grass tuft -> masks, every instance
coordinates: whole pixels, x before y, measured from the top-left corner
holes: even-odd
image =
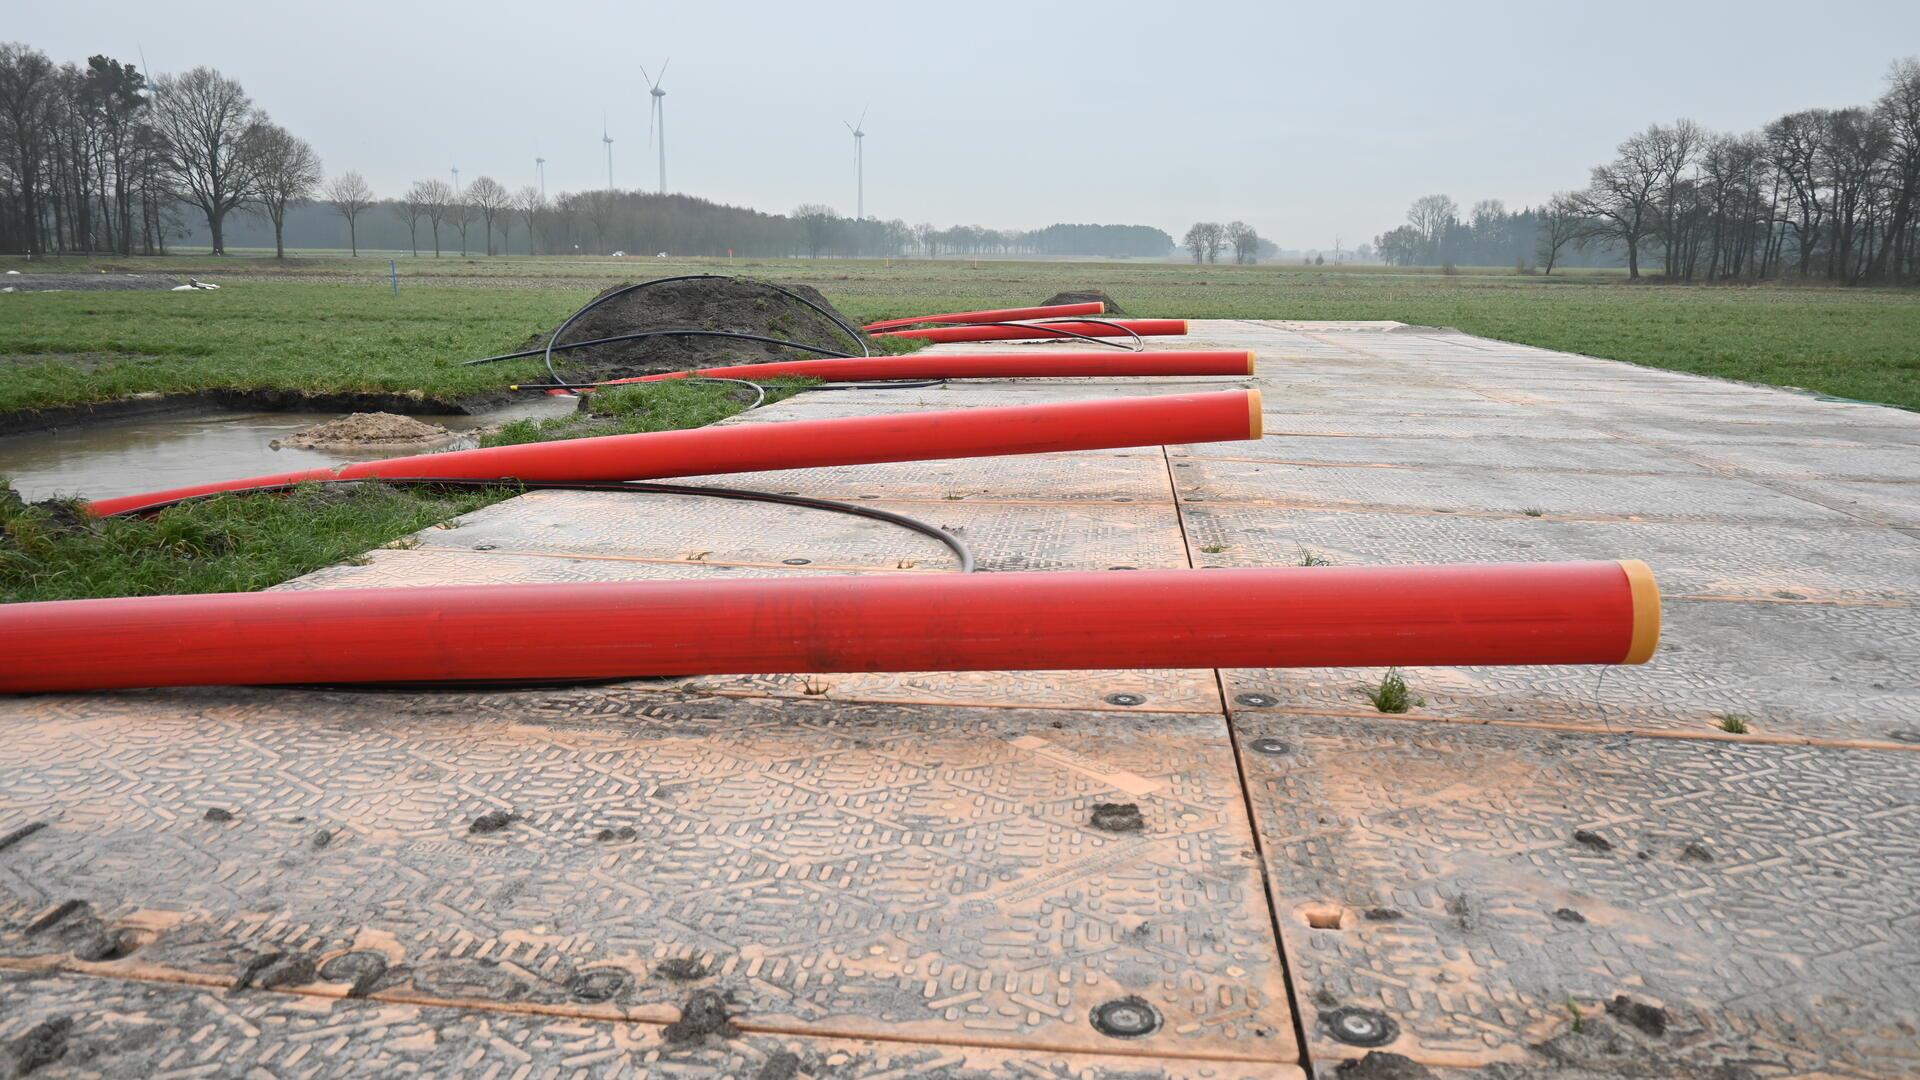
[[[1744,734],[1749,732],[1748,718],[1741,714],[1731,713],[1717,714],[1718,728],[1726,733],[1737,734]]]
[[[1333,565],[1332,561],[1309,550],[1301,548],[1297,565],[1304,567],[1321,567]]]
[[[1404,713],[1413,707],[1424,706],[1425,700],[1412,696],[1403,677],[1396,668],[1390,668],[1376,687],[1365,689],[1365,694],[1379,712],[1386,713]]]

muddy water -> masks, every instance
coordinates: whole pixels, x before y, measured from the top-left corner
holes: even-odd
[[[273,449],[272,442],[343,414],[321,413],[215,411],[164,415],[75,427],[65,430],[0,437],[0,472],[26,500],[37,500],[59,495],[108,497],[206,482],[423,452],[419,447],[374,451]],[[419,420],[463,432],[520,418],[564,415],[574,409],[576,399],[541,396],[476,416],[417,416]],[[471,435],[438,449],[457,449],[475,445]]]

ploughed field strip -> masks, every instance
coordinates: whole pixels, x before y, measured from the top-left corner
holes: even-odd
[[[1920,417],[1392,324],[1198,322],[1180,348],[1257,348],[1267,434],[1260,442],[834,468],[710,478],[715,483],[865,502],[961,532],[984,571],[1644,558],[1660,577],[1668,613],[1662,651],[1641,668],[1409,669],[1413,709],[1386,717],[1360,692],[1380,671],[1122,671],[715,677],[519,691],[198,690],[0,699],[8,784],[0,802],[0,1055],[34,1032],[92,1070],[338,1072],[353,1068],[514,1075],[703,1070],[714,1076],[1279,1076],[1388,1050],[1438,1070],[1569,1065],[1639,1075],[1914,1074],[1920,1053]],[[283,588],[955,572],[937,542],[884,524],[802,509],[668,496],[541,492],[505,502]],[[805,394],[731,423],[1201,390],[1168,380],[1037,380]]]

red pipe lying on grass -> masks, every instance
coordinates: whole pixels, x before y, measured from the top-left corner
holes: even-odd
[[[977,354],[937,354],[866,358],[806,360],[720,367],[609,380],[585,385],[608,386],[698,378],[770,379],[784,377],[801,377],[837,381],[1049,377],[1189,376],[1248,376],[1254,373],[1255,353],[1249,350],[1169,350],[1138,353],[1104,350],[1085,352],[1048,351]]]
[[[98,599],[0,605],[0,692],[46,692],[184,685],[575,679],[668,675],[898,671],[1640,663],[1652,656],[1659,634],[1659,597],[1651,572],[1639,562],[1563,563],[835,577],[355,589]]]
[[[995,326],[947,326],[902,330],[873,334],[877,338],[917,338],[936,343],[1057,338],[1063,338],[1062,334],[1050,333],[1049,329],[1090,337],[1127,337],[1129,330],[1142,336],[1180,336],[1188,333],[1188,322],[1183,319],[1128,319],[1109,322],[1061,322],[1033,325],[1035,329]]]
[[[293,484],[309,480],[410,477],[543,481],[624,481],[780,469],[1235,440],[1260,438],[1260,392],[1236,391],[711,427],[434,453],[227,481],[92,501],[87,509],[102,517],[205,494]]]
[[[923,323],[956,323],[1001,322],[1029,319],[1094,315],[1105,314],[1104,302],[1083,302],[1031,307],[941,314],[883,320],[867,324],[862,329],[871,332],[901,328]]]

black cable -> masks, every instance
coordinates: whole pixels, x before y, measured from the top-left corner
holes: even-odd
[[[651,286],[690,280],[718,280],[743,281],[771,289],[800,303],[824,317],[845,333],[860,348],[862,357],[871,356],[864,334],[829,309],[777,284],[729,275],[711,274],[691,274],[652,279],[623,286],[597,297],[570,315],[550,336],[540,353],[551,378],[562,387],[571,386],[555,369],[552,355],[560,339],[571,326],[587,313],[614,299]],[[820,352],[827,351],[782,340],[729,331],[680,329],[647,331],[631,335],[598,339],[597,343],[657,336],[714,336],[757,341]],[[464,362],[462,366],[530,355],[531,351],[523,353]],[[849,359],[852,354],[835,354]]]
[[[431,477],[369,477],[301,481],[185,496],[123,512],[129,514],[148,515],[181,504],[232,494],[253,494],[292,490],[304,484],[347,484],[371,482],[401,486],[436,486],[481,489],[492,488],[515,488],[523,490],[578,490],[702,496],[787,505],[847,514],[897,525],[940,542],[957,556],[962,574],[976,571],[972,552],[961,538],[921,520],[872,507],[805,496],[745,489],[630,481],[532,481]]]
[[[681,336],[685,337],[708,336],[751,341],[791,348],[840,359],[863,358],[854,354],[782,339],[731,331],[681,329],[641,331],[552,346],[553,351],[565,351],[593,346],[647,338]],[[461,367],[542,356],[548,350],[539,348],[463,361]]]

